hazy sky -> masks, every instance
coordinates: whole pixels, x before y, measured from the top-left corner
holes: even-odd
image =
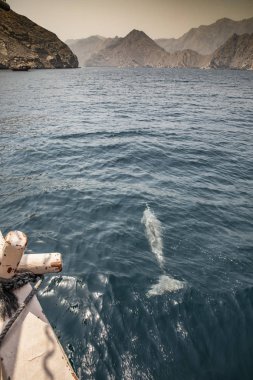
[[[106,37],[125,36],[130,30],[135,29],[144,30],[151,38],[168,37],[178,37],[187,31],[192,27],[196,27],[202,24],[209,24],[224,16],[236,20],[253,17],[253,0],[43,0],[8,0],[9,3],[14,11],[27,16],[35,22],[55,33],[63,40],[71,38],[78,38],[87,37],[91,35],[98,34]]]

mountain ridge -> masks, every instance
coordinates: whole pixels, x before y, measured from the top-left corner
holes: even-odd
[[[152,63],[146,56],[144,61],[134,56],[131,62],[126,53],[120,52],[116,52],[112,47],[117,47],[131,32],[127,36],[123,37],[108,38],[100,36],[93,36],[83,39],[69,41],[69,46],[78,57],[82,66],[96,65],[100,66],[104,65],[115,66],[134,66],[171,67],[175,66],[182,67],[208,67],[211,59],[211,55],[233,35],[236,29],[240,35],[246,30],[253,30],[253,17],[237,21],[224,17],[209,25],[201,25],[196,28],[192,28],[178,39],[165,39],[151,40],[163,50],[163,54],[156,46],[157,56]],[[172,51],[168,51],[168,46],[166,45],[168,41],[173,41],[174,46]],[[209,53],[202,54],[202,44],[205,47],[204,51]],[[166,58],[164,52],[169,53]],[[120,62],[119,55],[123,57]],[[114,54],[111,58],[109,53]],[[134,36],[134,31],[141,32],[134,29],[133,34]],[[116,60],[115,55],[119,56]],[[140,49],[136,46],[136,50]],[[208,40],[206,37],[208,34]]]
[[[160,47],[148,36],[142,31],[134,29],[127,34],[124,38],[119,39],[112,44],[110,44],[98,52],[92,55],[90,59],[86,61],[86,66],[122,66],[126,67],[147,66],[153,65],[153,61],[155,60],[157,65],[162,65],[167,53]]]
[[[113,44],[107,46],[103,49],[94,54],[86,61],[85,66],[98,66],[121,67],[199,67],[206,66],[210,59],[188,49],[180,52],[170,53],[167,52],[153,41],[151,38],[142,31],[134,29],[123,38],[119,39]]]
[[[168,39],[164,38],[159,39],[155,39],[155,41],[159,46],[163,47],[166,51],[171,52],[187,49],[194,50],[201,54],[211,54],[229,38],[235,33],[239,35],[246,33],[253,33],[253,17],[237,21],[225,17],[220,19],[209,25],[200,25],[199,27],[191,28],[188,32],[184,33],[181,37],[177,38],[172,38]]]

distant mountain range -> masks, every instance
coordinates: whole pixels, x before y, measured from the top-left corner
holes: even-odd
[[[105,46],[106,47],[93,54],[85,63],[86,66],[106,66],[129,67],[199,67],[208,63],[209,59],[191,50],[186,50],[173,53],[169,53],[159,46],[149,37],[143,31],[133,30],[126,37],[113,40]]]
[[[210,25],[194,28],[177,39],[159,39],[154,41],[142,31],[133,30],[123,38],[107,38],[99,36],[93,36],[83,39],[67,41],[68,46],[57,38],[55,34],[41,27],[25,17],[13,12],[5,2],[1,1],[0,6],[0,69],[12,68],[16,69],[26,66],[33,68],[69,68],[78,66],[78,56],[80,66],[140,67],[180,67],[213,68],[226,68],[253,69],[253,17],[242,21],[235,21],[224,18]]]
[[[172,52],[186,49],[190,49],[196,51],[201,54],[211,54],[219,47],[223,44],[234,34],[240,35],[245,33],[249,34],[253,33],[253,17],[240,21],[236,21],[226,18],[221,19],[212,24],[208,25],[202,25],[197,28],[193,28],[191,29],[181,37],[177,39],[172,38],[170,39],[159,39],[155,40],[156,43],[167,51]]]
[[[213,60],[213,56],[220,47],[234,34],[240,35],[246,33],[250,35],[253,31],[253,18],[240,21],[235,21],[224,18],[210,25],[192,29],[181,37],[177,39],[163,39],[153,40],[141,31],[133,30],[128,35],[123,38],[107,38],[99,36],[92,36],[85,39],[65,41],[78,57],[81,66],[108,66],[131,67],[143,66],[156,67],[199,67],[203,68],[212,67],[216,67],[214,63],[210,64]],[[250,64],[244,65],[240,63],[240,68],[248,68]],[[238,44],[242,43],[240,38]],[[250,56],[246,59],[250,60]]]

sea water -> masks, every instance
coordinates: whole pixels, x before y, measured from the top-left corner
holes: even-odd
[[[0,71],[0,228],[4,233],[17,228],[29,236],[28,249],[34,252],[62,252],[64,267],[62,274],[47,276],[39,296],[42,305],[80,379],[229,380],[253,379],[253,233],[253,192],[252,187],[253,147],[253,72],[218,70],[151,69],[89,69],[18,72]]]

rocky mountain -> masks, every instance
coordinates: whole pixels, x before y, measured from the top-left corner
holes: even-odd
[[[190,68],[207,68],[209,65],[211,56],[209,55],[202,55],[198,53],[195,51],[189,49],[185,49],[187,50],[177,51],[172,53],[168,53],[168,56],[167,67],[176,67],[183,68],[181,67]]]
[[[246,33],[253,33],[253,17],[240,21],[234,21],[230,19],[226,18],[221,19],[212,24],[208,25],[203,25],[197,28],[193,28],[181,37],[177,39],[172,38],[170,39],[159,39],[155,40],[156,43],[167,51],[170,52],[181,51],[179,50],[190,49],[196,51],[201,54],[211,54],[219,47],[223,44],[235,33],[239,35]]]
[[[198,67],[207,65],[209,61],[206,57],[202,56],[196,52],[188,50],[174,53],[171,54],[167,52],[159,46],[148,36],[144,32],[136,30],[132,30],[126,37],[119,39],[108,45],[103,49],[92,55],[89,60],[86,61],[85,66],[101,66],[124,67]]]
[[[247,34],[239,35],[235,34],[230,38],[220,47],[216,50],[212,56],[210,63],[210,67],[215,68],[245,69],[249,69],[253,70],[253,33],[251,34]]]
[[[95,35],[96,36],[91,36],[87,38],[72,40],[67,40],[66,43],[78,58],[78,59],[80,66],[85,66],[86,61],[94,54],[108,46],[112,45],[118,41],[119,39],[118,37],[112,38],[106,38],[101,36]]]
[[[78,62],[77,58],[66,44],[59,40],[55,34],[39,26],[27,18],[14,12],[11,10],[7,11],[0,7],[0,68],[4,69],[9,68],[16,68],[22,66],[28,66],[32,68],[73,68],[78,67]]]
[[[125,37],[119,40],[115,43],[106,47],[95,54],[86,62],[86,66],[118,66],[123,67],[146,66],[164,66],[167,57],[167,53],[142,31],[133,30]]]

